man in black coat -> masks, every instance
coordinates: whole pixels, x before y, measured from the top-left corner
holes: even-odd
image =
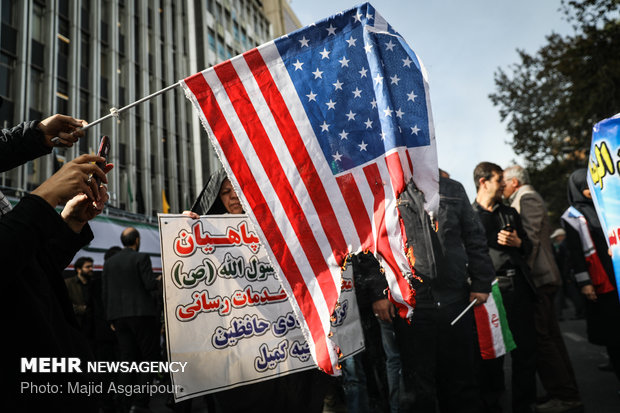
[[[511,354],[512,366],[512,411],[516,413],[531,412],[532,406],[536,401],[536,331],[534,325],[534,313],[536,298],[536,291],[526,259],[532,253],[532,244],[527,235],[516,210],[502,203],[502,196],[505,185],[503,178],[503,170],[498,165],[488,162],[482,162],[474,169],[474,177],[477,193],[473,208],[478,214],[485,230],[489,252],[498,281],[509,325],[517,347]],[[481,390],[485,412],[496,411],[500,397],[504,390],[503,356],[493,360],[482,360],[481,369]]]
[[[473,310],[469,310],[456,324],[450,324],[474,299],[479,306],[487,300],[494,274],[483,229],[477,216],[472,210],[464,188],[459,182],[441,176],[439,184],[440,201],[437,219],[437,232],[431,229],[431,247],[427,250],[433,254],[436,276],[432,278],[431,265],[413,267],[423,282],[416,282],[416,307],[410,326],[396,331],[402,350],[403,375],[406,381],[412,381],[411,387],[416,395],[412,410],[434,412],[438,404],[440,412],[480,412],[479,391],[474,372],[476,354]],[[415,221],[413,206],[422,202],[415,200],[422,194],[410,183],[399,199],[399,210],[406,230],[408,247],[413,245],[416,266],[425,258],[420,247],[421,232],[410,224]]]
[[[157,361],[160,357],[159,339],[160,335],[160,319],[157,301],[159,293],[159,284],[161,277],[155,277],[148,254],[139,253],[140,241],[139,231],[131,227],[124,230],[121,236],[121,242],[125,248],[111,257],[104,263],[102,293],[106,316],[116,334],[118,340],[121,360],[130,362]],[[149,394],[137,394],[133,399],[125,397],[123,403],[126,407],[132,406],[133,411],[147,410],[149,403]],[[136,379],[129,373],[122,373],[119,378],[120,384],[147,384],[152,376],[148,373],[140,373]]]

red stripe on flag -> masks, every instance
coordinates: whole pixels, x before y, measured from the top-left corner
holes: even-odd
[[[496,358],[491,329],[489,320],[489,316],[485,306],[483,304],[478,306],[474,306],[474,312],[478,334],[479,345],[482,358],[486,360]]]
[[[270,73],[260,53],[256,48],[245,53],[244,57],[257,82],[266,102],[268,102],[275,121],[303,182],[308,191],[309,196],[317,213],[338,264],[342,264],[347,253],[347,244],[328,196],[318,173],[285,102]]]
[[[413,175],[414,170],[412,161],[411,156],[409,149],[407,149],[406,152],[408,164],[411,172]]]
[[[363,249],[368,250],[374,253],[374,237],[372,231],[372,224],[355,180],[352,174],[346,174],[336,178],[339,187],[351,216]]]
[[[232,63],[229,61],[215,67],[214,70],[221,82],[247,135],[249,140],[279,199],[290,224],[295,233],[318,282],[330,312],[333,312],[338,299],[339,291],[334,282],[328,265],[297,197],[287,177],[285,172],[259,117],[252,105],[247,103],[252,101],[242,84]]]
[[[292,287],[295,299],[300,308],[313,340],[319,366],[329,374],[333,374],[332,365],[327,345],[327,338],[324,332],[319,314],[313,299],[294,258],[281,233],[262,193],[257,185],[249,167],[211,90],[201,73],[184,81],[197,99],[198,103],[209,122],[216,138],[236,176],[244,182],[246,190],[244,194],[253,211],[262,217],[259,224],[281,268],[286,268],[287,279]]]
[[[412,295],[412,290],[408,283],[402,276],[390,246],[387,231],[385,217],[385,191],[379,169],[375,162],[363,168],[369,186],[374,196],[374,214],[375,226],[377,233],[377,252],[382,256],[396,278],[400,290],[403,296],[404,301],[412,305],[414,298]],[[404,319],[409,309],[402,303],[394,302],[399,308],[399,312]]]
[[[389,173],[391,181],[395,194],[394,194],[396,198],[402,193],[405,187],[404,176],[400,156],[398,152],[394,152],[387,156],[385,160]]]

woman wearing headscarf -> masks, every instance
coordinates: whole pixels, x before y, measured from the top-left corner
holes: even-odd
[[[256,383],[238,387],[212,394],[217,405],[216,412],[239,412],[256,411],[321,413],[323,409],[323,401],[330,383],[329,376],[317,369],[310,369]],[[214,173],[194,203],[190,211],[183,211],[184,215],[197,219],[202,215],[239,214],[244,213],[241,203],[233,187],[224,170],[220,169]]]
[[[611,258],[608,252],[608,246],[606,238],[597,215],[587,182],[587,169],[580,169],[571,174],[568,184],[568,199],[570,206],[562,216],[562,224],[566,231],[566,239],[577,284],[586,298],[586,315],[588,340],[594,344],[606,346],[616,376],[620,379],[620,305],[616,282]]]

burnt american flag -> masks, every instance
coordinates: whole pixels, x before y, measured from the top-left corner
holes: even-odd
[[[431,212],[438,207],[438,175],[436,150],[426,75],[422,64],[400,35],[367,3],[301,29],[185,79],[182,83],[187,96],[193,103],[248,215],[253,223],[291,301],[317,365],[327,373],[338,374],[338,349],[330,338],[330,317],[338,303],[341,286],[341,268],[348,254],[369,250],[377,257],[385,272],[392,299],[403,317],[411,315],[416,300],[407,277],[413,272],[405,250],[405,237],[397,209],[397,199],[411,178],[425,195],[427,211]]]

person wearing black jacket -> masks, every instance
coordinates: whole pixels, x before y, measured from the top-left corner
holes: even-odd
[[[449,324],[476,298],[476,306],[486,302],[494,275],[483,230],[477,216],[472,210],[463,186],[456,181],[441,176],[439,184],[440,201],[437,219],[437,232],[431,235],[437,277],[433,278],[424,273],[422,265],[417,272],[423,282],[416,284],[416,306],[410,326],[397,330],[405,379],[413,381],[412,388],[415,395],[413,411],[435,412],[437,403],[441,412],[479,412],[479,393],[474,371],[476,353],[473,310],[468,311],[454,326]],[[414,220],[411,207],[419,193],[411,182],[400,198],[399,209],[406,231],[408,245],[419,240],[421,234],[410,225]],[[413,248],[417,264],[420,257]]]
[[[123,231],[120,238],[124,248],[105,261],[102,276],[102,300],[106,317],[115,333],[117,339],[121,361],[132,362],[158,361],[160,357],[159,335],[160,329],[160,314],[158,306],[160,277],[154,275],[149,254],[139,253],[140,241],[139,231],[130,226]],[[132,396],[123,395],[121,403],[126,410],[135,411],[147,410],[150,402],[150,395],[146,393]],[[152,373],[146,372],[133,375],[129,373],[119,375],[120,385],[147,385],[152,379]]]
[[[57,385],[65,391],[69,381],[87,384],[92,378],[84,375],[64,373],[37,373],[22,369],[21,362],[23,358],[30,360],[39,357],[77,357],[84,363],[92,358],[87,340],[80,334],[71,303],[61,273],[71,261],[75,253],[92,239],[93,235],[87,222],[101,212],[108,197],[105,187],[97,187],[94,180],[88,181],[90,175],[96,175],[107,184],[105,172],[91,162],[104,162],[103,158],[91,155],[83,155],[67,164],[30,194],[25,196],[15,207],[0,219],[0,260],[7,284],[2,311],[5,316],[5,331],[12,336],[7,342],[9,384],[3,387],[4,400],[10,400],[16,411],[26,412],[39,411],[43,409],[69,411],[96,411],[95,399],[79,395],[66,394],[61,395],[40,389],[47,384]],[[56,213],[54,206],[67,202],[61,214]]]
[[[479,216],[486,233],[487,243],[500,289],[509,325],[517,348],[511,353],[512,365],[512,406],[515,413],[532,412],[532,406],[536,401],[536,331],[534,325],[534,313],[536,298],[536,292],[526,260],[532,250],[532,245],[522,225],[519,215],[516,210],[502,203],[502,194],[504,189],[503,170],[498,165],[483,161],[474,169],[474,179],[477,190],[477,196],[472,208]],[[504,390],[503,356],[497,359],[481,361],[481,390],[485,411],[495,411],[499,404],[499,398]]]
[[[616,376],[620,381],[620,321],[620,304],[612,260],[608,253],[608,246],[605,233],[598,217],[586,179],[587,173],[586,169],[579,169],[570,175],[568,185],[568,199],[570,207],[562,216],[562,224],[566,231],[566,241],[569,251],[571,266],[574,271],[577,285],[586,299],[586,316],[588,341],[594,344],[605,346],[609,355],[610,363]],[[584,245],[585,239],[589,239],[590,245]]]

